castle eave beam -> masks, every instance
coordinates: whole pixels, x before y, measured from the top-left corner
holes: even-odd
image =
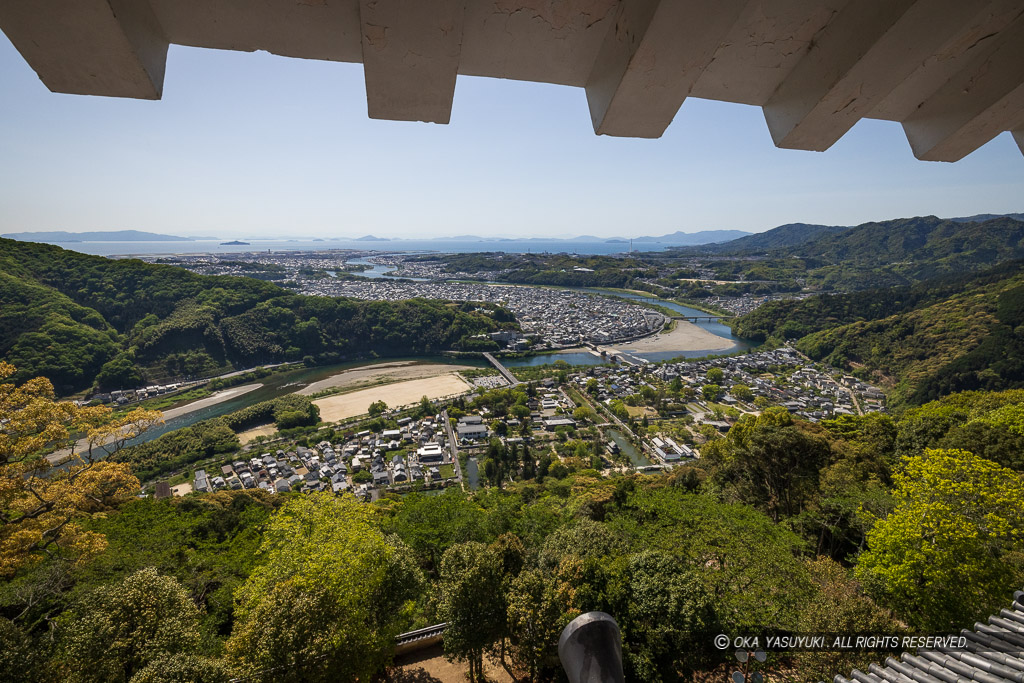
[[[604,40],[586,85],[586,92],[595,132],[600,135],[647,138],[658,138],[663,134],[697,80],[712,60],[716,51],[736,21],[748,0],[718,0],[710,11],[706,2],[697,0],[631,0],[621,4],[616,18]]]
[[[957,161],[1006,130],[1018,129],[1024,119],[1024,12],[1020,17],[995,38],[992,45],[918,107],[916,111],[903,121],[903,127],[916,157],[922,160],[937,161]]]
[[[808,52],[778,87],[763,109],[770,132],[776,145],[783,148],[822,151],[828,149],[874,108],[916,69],[989,3],[985,0],[858,0],[847,5],[815,39]]]
[[[0,2],[0,27],[46,86],[52,92],[150,99],[160,99],[162,89],[168,44],[148,3],[144,0],[52,0],[45,2]]]
[[[376,119],[449,123],[461,53],[465,0],[360,0],[361,40],[369,117]]]

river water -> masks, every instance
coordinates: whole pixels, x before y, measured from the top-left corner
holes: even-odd
[[[622,453],[626,454],[634,467],[644,467],[653,464],[644,455],[633,446],[621,431],[614,429],[607,429],[606,433],[618,446]]]

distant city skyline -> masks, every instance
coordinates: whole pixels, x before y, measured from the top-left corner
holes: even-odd
[[[397,240],[468,235],[492,237],[630,237],[731,229],[757,232],[794,222],[846,225],[917,215],[955,216],[1024,212],[1024,157],[1007,133],[955,164],[916,162],[898,123],[865,120],[823,154],[776,149],[758,107],[688,99],[662,140],[637,140],[594,136],[582,89],[459,76],[450,126],[368,120],[361,66],[281,58],[270,55],[171,47],[162,102],[57,95],[47,91],[4,35],[0,39],[0,232],[137,230],[182,236],[208,235],[220,238],[354,238],[370,234]]]

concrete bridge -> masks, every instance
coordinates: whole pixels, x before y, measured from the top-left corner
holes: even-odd
[[[707,314],[709,315],[693,316],[672,316],[672,319],[688,321],[689,322],[713,322],[730,319],[736,316],[730,316]]]

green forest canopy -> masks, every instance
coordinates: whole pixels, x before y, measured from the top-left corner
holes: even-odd
[[[248,278],[198,275],[176,267],[90,256],[48,245],[0,240],[0,355],[19,368],[18,380],[36,376],[47,376],[64,395],[96,385],[106,389],[127,388],[169,377],[208,375],[218,371],[309,357],[327,363],[365,355],[426,354],[476,344],[472,336],[516,325],[511,313],[497,305],[465,304],[417,299],[395,302],[380,302],[298,295],[268,282]]]

